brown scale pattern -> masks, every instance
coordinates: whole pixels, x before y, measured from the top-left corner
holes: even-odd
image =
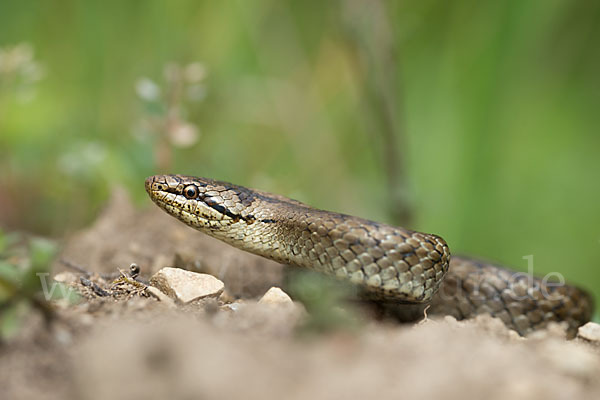
[[[430,314],[452,315],[458,319],[472,318],[477,315],[488,314],[499,318],[509,327],[524,335],[545,327],[551,322],[563,322],[567,324],[568,337],[574,337],[579,326],[591,319],[593,308],[593,302],[590,295],[575,287],[541,279],[492,264],[464,257],[452,256],[449,272],[431,303]]]
[[[432,311],[466,318],[485,313],[499,317],[510,327],[522,334],[541,327],[553,320],[565,320],[572,329],[589,319],[592,307],[589,297],[571,286],[530,288],[521,280],[510,281],[514,272],[495,266],[478,263],[461,258],[453,258],[448,277],[450,254],[446,242],[439,236],[412,231],[342,214],[315,209],[302,203],[277,195],[209,179],[178,175],[152,176],[146,180],[146,189],[153,201],[166,212],[195,228],[241,249],[284,263],[313,269],[322,273],[352,282],[370,299],[402,303],[426,303],[432,300]],[[434,297],[441,284],[443,289]]]

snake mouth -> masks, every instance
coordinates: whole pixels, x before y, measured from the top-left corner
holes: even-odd
[[[166,196],[177,196],[182,195],[182,182],[178,177],[171,175],[154,175],[145,179],[145,190],[153,201],[157,203],[159,202],[166,203],[164,200]]]
[[[165,176],[157,175],[146,178],[145,183],[145,189],[148,194],[153,201],[155,201],[160,198],[160,194],[164,194],[168,192],[169,185],[166,180]]]
[[[151,176],[145,179],[145,189],[148,194],[151,194],[152,192],[152,185],[154,181],[155,177],[156,176]]]
[[[145,189],[152,201],[169,214],[175,216],[175,209],[183,208],[183,204],[177,204],[179,195],[176,190],[176,188],[169,184],[168,176],[164,175],[154,175],[145,179]]]

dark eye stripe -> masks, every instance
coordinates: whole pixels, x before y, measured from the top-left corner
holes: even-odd
[[[236,214],[226,207],[218,203],[211,197],[208,197],[201,200],[205,203],[205,204],[218,212],[229,217],[235,221],[243,220],[248,223],[253,223],[255,219],[254,215],[241,216],[243,215]]]

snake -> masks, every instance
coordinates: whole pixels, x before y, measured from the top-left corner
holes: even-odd
[[[146,179],[145,188],[152,201],[167,213],[193,228],[242,250],[285,264],[310,269],[349,283],[359,289],[361,299],[380,304],[387,310],[399,310],[395,315],[410,315],[409,309],[426,310],[429,315],[449,315],[461,320],[484,314],[500,319],[506,326],[524,336],[546,327],[552,322],[562,323],[569,337],[574,337],[578,327],[590,320],[593,310],[593,299],[589,293],[577,287],[514,271],[506,267],[464,256],[451,256],[448,244],[442,237],[394,226],[340,213],[322,210],[283,196],[207,178],[182,175],[155,175]]]

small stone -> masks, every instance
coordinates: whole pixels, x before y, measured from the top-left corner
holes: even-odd
[[[591,342],[598,344],[600,344],[600,324],[592,322],[589,322],[582,326],[578,328],[578,337]]]
[[[258,302],[258,304],[264,304],[280,306],[281,305],[290,305],[294,303],[287,293],[278,287],[271,287],[263,296]]]
[[[59,273],[54,276],[54,281],[61,283],[67,284],[74,283],[78,281],[78,279],[77,275],[71,272],[65,271]]]
[[[162,303],[169,307],[175,307],[175,303],[172,299],[157,288],[153,286],[148,286],[146,289],[147,292],[158,300]]]
[[[224,291],[224,283],[211,275],[197,273],[177,268],[165,267],[160,270],[151,277],[150,282],[151,284],[173,299],[181,303],[186,304],[196,300],[208,297],[217,297]]]

